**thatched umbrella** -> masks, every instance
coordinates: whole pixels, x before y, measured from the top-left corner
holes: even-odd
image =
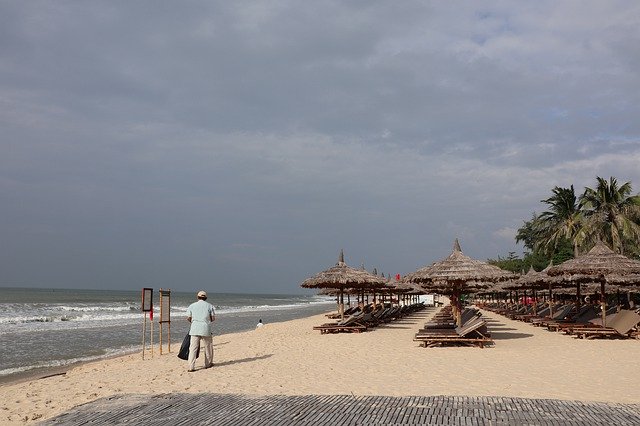
[[[503,281],[513,278],[514,274],[478,260],[473,259],[463,254],[457,238],[454,243],[452,253],[445,259],[407,275],[404,279],[409,282],[419,283],[425,286],[438,288],[452,296],[452,305],[456,308],[457,320],[458,325],[461,325],[460,311],[461,307],[459,297],[466,290],[487,287],[492,283]]]
[[[406,295],[416,290],[416,285],[411,283],[405,282],[401,282],[394,280],[390,279],[389,284],[398,295],[398,303],[400,305],[401,295]]]
[[[301,287],[306,288],[329,288],[338,289],[340,293],[340,305],[339,309],[342,318],[344,318],[344,299],[343,295],[345,289],[360,288],[372,288],[384,286],[385,281],[381,278],[373,275],[365,271],[352,268],[346,265],[344,261],[344,254],[342,250],[336,265],[311,277],[306,279],[301,283]]]
[[[634,285],[640,272],[640,261],[633,260],[622,255],[614,252],[603,242],[599,240],[593,248],[586,254],[573,259],[568,260],[557,266],[550,268],[548,272],[549,276],[560,276],[563,280],[575,283],[592,282],[596,282],[600,284],[603,325],[606,325],[606,315],[605,284]]]
[[[527,273],[521,276],[514,282],[520,286],[520,287],[531,288],[534,296],[534,314],[536,313],[537,305],[537,301],[535,297],[535,290],[538,289],[548,288],[550,302],[551,302],[553,293],[552,292],[552,286],[562,282],[556,277],[552,277],[547,274],[548,271],[552,265],[551,264],[538,273],[532,266]],[[553,308],[551,303],[550,306],[550,315],[553,315]]]

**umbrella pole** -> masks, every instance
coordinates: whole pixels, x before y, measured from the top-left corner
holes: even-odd
[[[577,283],[577,288],[576,292],[577,296],[577,309],[580,310],[581,306],[581,290],[580,285],[581,284]]]
[[[603,327],[606,327],[606,309],[605,288],[605,283],[604,276],[601,282],[601,301],[602,319],[602,323]]]
[[[344,305],[343,290],[343,286],[341,286],[340,289],[340,303],[339,308],[342,321],[343,319],[344,321]]]
[[[549,294],[549,306],[550,310],[549,315],[551,317],[553,317],[553,300],[552,287],[550,282],[548,286]]]
[[[459,327],[462,325],[461,320],[461,313],[462,309],[461,300],[461,291],[457,289],[458,294],[456,297],[457,308],[456,317],[456,322]]]

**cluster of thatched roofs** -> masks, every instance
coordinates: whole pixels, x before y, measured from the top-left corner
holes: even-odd
[[[485,289],[493,283],[513,279],[515,275],[497,267],[471,258],[463,254],[457,239],[451,254],[445,259],[406,275],[398,282],[394,282],[361,269],[351,268],[345,264],[343,252],[340,253],[340,257],[336,265],[311,277],[304,280],[301,286],[307,288],[360,289],[377,290],[392,288],[397,290],[431,292],[446,294],[450,294],[462,291]]]
[[[506,291],[526,288],[577,287],[578,298],[580,294],[580,285],[586,283],[598,283],[604,300],[605,285],[629,286],[640,290],[640,262],[615,253],[600,241],[586,254],[556,266],[551,266],[540,272],[530,270],[527,274],[520,276],[481,261],[473,259],[463,254],[456,238],[452,252],[447,258],[406,275],[398,282],[393,283],[388,279],[370,273],[363,269],[354,269],[345,264],[342,251],[336,265],[305,280],[300,286],[307,288],[329,288],[338,290],[341,297],[345,290],[352,289],[379,291],[383,289],[393,289],[397,291],[415,291],[430,292],[450,295],[454,306],[459,304],[460,294],[481,291]]]
[[[447,294],[457,291],[469,292],[484,291],[505,291],[523,288],[547,288],[550,283],[554,287],[572,287],[581,283],[602,283],[620,286],[633,286],[635,290],[640,287],[640,262],[614,252],[600,241],[586,254],[556,266],[551,265],[539,273],[531,268],[528,273],[520,276],[481,261],[473,259],[463,254],[459,243],[456,238],[452,253],[446,258],[404,276],[399,282],[370,273],[363,268],[355,269],[345,264],[343,251],[335,266],[304,280],[301,286],[307,288],[356,289],[378,290],[388,288],[403,290],[415,290],[417,285],[424,291]]]
[[[598,241],[594,247],[586,254],[570,260],[556,266],[550,265],[542,271],[537,272],[531,268],[526,274],[520,276],[517,280],[508,282],[492,289],[494,291],[508,291],[526,288],[535,289],[559,288],[564,289],[568,288],[589,289],[599,288],[606,283],[609,289],[625,288],[635,290],[640,290],[640,262],[615,253],[603,241]]]

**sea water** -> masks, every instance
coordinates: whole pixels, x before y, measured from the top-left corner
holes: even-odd
[[[0,288],[0,381],[7,381],[17,374],[66,366],[74,363],[99,359],[142,350],[143,325],[146,321],[146,341],[150,341],[151,320],[148,313],[142,313],[141,291]],[[215,335],[253,329],[260,318],[266,324],[310,316],[330,310],[334,302],[324,297],[308,295],[210,294],[208,300],[216,309]],[[188,305],[196,301],[195,293],[171,292],[171,308],[170,312],[172,352],[177,353],[178,346],[188,331],[189,324],[186,320],[185,312]],[[158,343],[159,296],[156,290],[153,295],[154,311],[154,343]],[[164,341],[166,345],[168,325],[164,324]]]

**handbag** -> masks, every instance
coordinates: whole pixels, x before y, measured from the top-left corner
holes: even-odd
[[[186,360],[188,360],[190,343],[190,334],[187,334],[183,340],[180,350],[177,356],[181,359]],[[199,346],[196,352],[196,358],[200,357],[199,356],[200,349]]]

